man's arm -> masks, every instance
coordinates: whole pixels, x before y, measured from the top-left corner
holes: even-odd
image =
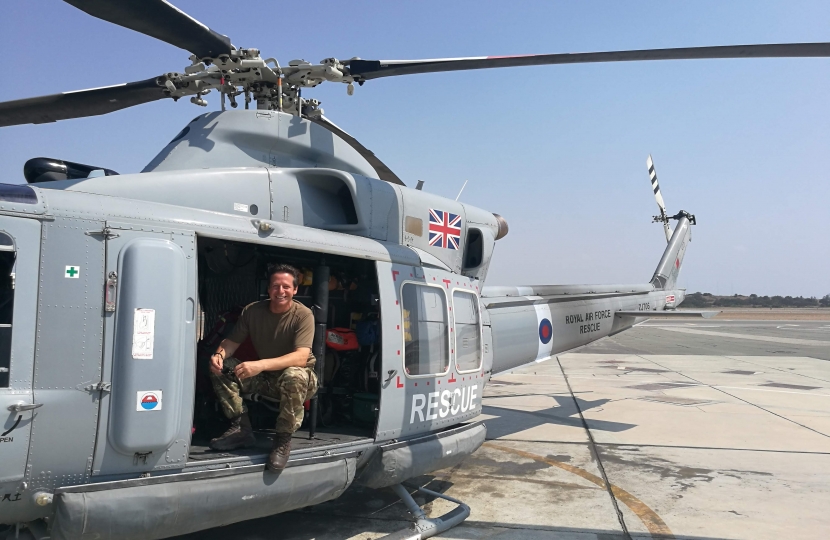
[[[299,347],[295,351],[280,357],[240,363],[235,369],[235,374],[240,380],[255,376],[264,371],[277,371],[285,369],[289,367],[306,367],[311,350],[307,347]]]
[[[240,345],[241,344],[228,339],[224,339],[218,347],[215,353],[211,356],[210,363],[210,368],[213,373],[219,375],[222,371],[224,359],[233,355]]]

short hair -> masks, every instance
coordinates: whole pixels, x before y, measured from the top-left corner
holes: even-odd
[[[293,277],[294,287],[296,288],[299,283],[299,278],[300,272],[294,267],[290,265],[286,264],[270,264],[267,268],[267,276],[270,287],[270,282],[273,275],[279,273],[285,273],[289,274]]]

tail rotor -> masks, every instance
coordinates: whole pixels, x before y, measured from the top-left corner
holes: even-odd
[[[651,155],[649,155],[647,159],[647,167],[656,201],[660,211],[660,215],[654,217],[652,222],[662,222],[666,236],[667,243],[671,240],[672,232],[669,223],[669,216],[667,215],[665,203],[660,190],[655,168]]]

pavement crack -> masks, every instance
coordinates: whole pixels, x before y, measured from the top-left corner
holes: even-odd
[[[686,378],[699,384],[720,392],[749,405],[764,411],[770,414],[827,438],[830,438],[830,435],[822,432],[779,414],[769,410],[761,406],[746,400],[728,392],[719,387],[707,384],[681,372],[671,369],[653,360],[646,359],[641,355],[637,355],[644,360],[649,361],[665,369],[668,369]]]
[[[723,357],[729,359],[747,363],[758,366],[764,369],[769,369],[774,370],[779,372],[798,376],[813,380],[830,383],[830,380],[810,376],[799,373],[770,366],[763,364],[756,363],[746,359],[739,356],[727,356]]]
[[[563,377],[565,381],[589,441],[591,452],[594,456],[605,487],[608,493],[617,516],[618,521],[624,535],[627,540],[633,540],[626,525],[624,516],[620,508],[612,486],[608,478],[595,442],[592,434],[583,414],[563,367],[557,355],[556,359]]]

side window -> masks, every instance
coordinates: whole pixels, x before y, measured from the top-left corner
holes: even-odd
[[[468,232],[464,258],[464,269],[471,269],[479,267],[482,263],[483,259],[483,248],[484,244],[481,231],[475,228],[470,227]]]
[[[445,374],[449,367],[449,346],[446,296],[441,288],[410,283],[405,283],[402,289],[402,299],[404,334],[404,352],[405,372],[411,376]]]
[[[456,363],[459,372],[471,371],[480,369],[482,360],[481,348],[481,332],[478,299],[476,295],[465,291],[457,290],[453,292],[453,311],[455,324],[454,331],[455,341]]]
[[[9,387],[9,376],[11,349],[12,322],[15,274],[14,276],[15,250],[12,238],[5,233],[0,232],[0,387]]]

